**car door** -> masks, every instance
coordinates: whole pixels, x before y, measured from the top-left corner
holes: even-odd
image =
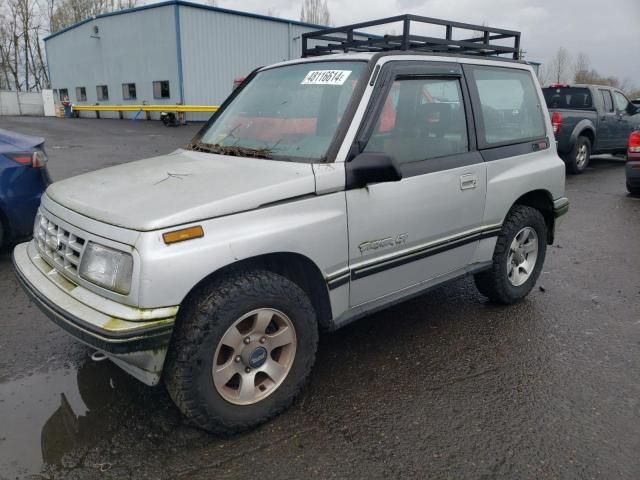
[[[394,156],[403,174],[401,181],[371,184],[363,188],[348,189],[346,193],[349,239],[349,261],[351,272],[350,306],[356,306],[461,269],[471,263],[480,237],[486,190],[486,169],[475,143],[469,98],[460,65],[431,62],[388,62],[382,70],[366,115],[351,154],[351,162],[357,163],[357,153],[377,152]]]
[[[599,117],[598,121],[595,150],[605,150],[614,147],[615,141],[616,131],[618,127],[616,113],[611,92],[607,89],[598,89],[602,103],[602,112]]]
[[[617,112],[617,120],[618,126],[615,145],[614,146],[615,149],[621,151],[626,151],[629,134],[634,130],[635,125],[634,121],[635,117],[629,114],[629,101],[624,94],[618,91],[614,91],[613,94]]]

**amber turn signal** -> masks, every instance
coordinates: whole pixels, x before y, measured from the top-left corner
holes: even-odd
[[[197,238],[200,238],[204,236],[204,232],[202,227],[200,225],[191,227],[174,231],[163,233],[163,239],[166,244],[171,244]]]

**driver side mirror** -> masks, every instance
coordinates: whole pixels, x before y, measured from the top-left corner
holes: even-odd
[[[631,102],[629,102],[626,110],[629,115],[633,115],[637,113],[640,109],[637,105],[635,105]]]
[[[399,165],[393,156],[385,153],[367,152],[358,155],[346,164],[346,177],[347,188],[360,188],[373,183],[378,183],[398,181],[402,179],[403,175]]]

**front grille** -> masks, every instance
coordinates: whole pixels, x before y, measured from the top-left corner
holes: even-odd
[[[84,246],[86,242],[85,239],[66,230],[50,218],[48,218],[45,212],[41,209],[38,214],[37,220],[34,226],[34,239],[37,245],[39,251],[43,258],[57,270],[62,273],[73,278],[78,276],[78,271]]]

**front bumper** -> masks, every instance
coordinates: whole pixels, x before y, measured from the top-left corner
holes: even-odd
[[[554,213],[554,217],[557,222],[557,219],[563,216],[568,212],[569,208],[569,200],[565,197],[561,197],[553,202],[554,204],[553,209]]]
[[[640,158],[637,160],[628,160],[625,167],[626,173],[626,180],[627,184],[632,188],[640,188]]]
[[[100,297],[98,304],[90,302],[96,295],[69,281],[52,268],[41,258],[32,244],[20,244],[13,251],[13,263],[16,274],[23,288],[41,310],[54,322],[85,344],[102,352],[123,369],[148,385],[156,385],[159,380],[177,312],[177,307],[166,307],[159,309],[138,309],[113,302]],[[121,316],[115,316],[108,311],[115,311]],[[139,318],[152,320],[130,320]]]

